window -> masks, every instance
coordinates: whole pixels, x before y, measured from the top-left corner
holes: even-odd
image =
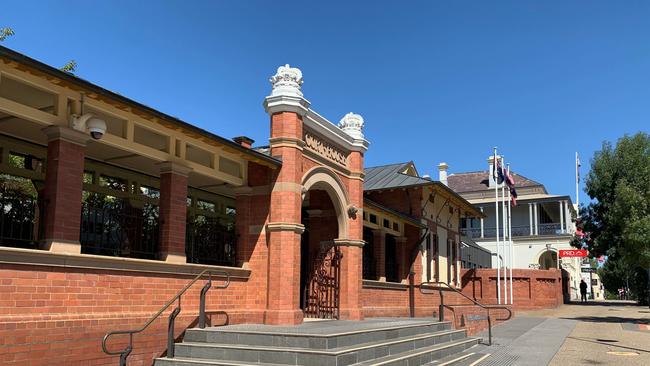
[[[374,224],[377,224],[377,216],[373,214],[370,214],[369,217],[369,221]]]
[[[383,222],[383,227],[388,228],[390,228],[390,221],[388,219],[384,219]]]

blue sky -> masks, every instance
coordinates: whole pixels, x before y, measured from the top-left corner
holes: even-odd
[[[11,26],[17,34],[2,44],[58,68],[72,58],[78,62],[78,76],[225,137],[248,135],[261,144],[267,144],[269,124],[261,103],[270,90],[268,79],[285,62],[302,69],[304,78],[303,92],[315,110],[336,123],[347,111],[362,114],[366,121],[365,133],[371,144],[365,165],[414,160],[421,174],[437,175],[437,163],[447,161],[451,172],[483,170],[495,144],[517,172],[545,183],[550,193],[574,195],[574,151],[581,153],[585,176],[590,158],[604,140],[615,140],[623,134],[649,130],[650,110],[650,2],[636,1],[445,1],[317,1],[20,1],[5,2],[0,13],[0,27]]]

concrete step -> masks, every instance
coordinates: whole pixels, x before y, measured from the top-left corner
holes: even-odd
[[[330,366],[347,365],[416,350],[450,342],[459,341],[466,339],[466,332],[462,330],[445,330],[434,332],[356,344],[328,349],[323,349],[304,347],[269,346],[251,345],[246,343],[236,344],[230,344],[199,342],[184,342],[176,345],[175,352],[178,357],[237,361],[255,363],[269,363],[289,365],[326,365]],[[469,343],[476,344],[478,340],[470,339]]]
[[[478,344],[479,339],[475,338],[464,338],[443,343],[416,349],[354,364],[356,366],[418,366],[428,364],[436,360],[461,352]]]
[[[343,360],[339,363],[296,363],[291,365],[319,366],[321,365],[344,366],[352,365],[355,366],[418,366],[422,365],[433,366],[461,366],[476,365],[476,363],[484,359],[486,355],[475,353],[466,353],[466,351],[478,343],[478,339],[472,338],[459,339],[461,340],[452,341],[408,351],[356,363],[348,363],[349,361]],[[155,360],[155,366],[203,366],[207,365],[218,366],[285,366],[286,364],[269,363],[265,361],[255,362],[228,361],[197,358],[177,357],[173,359],[165,358],[159,358]]]
[[[484,353],[485,350],[478,349],[476,346],[472,346],[472,347],[462,352],[456,353],[446,357],[436,360],[435,360],[430,363],[426,364],[426,366],[476,366],[489,357],[491,353]]]
[[[213,366],[262,366],[260,365],[269,366],[285,366],[287,365],[264,363],[252,363],[248,362],[228,361],[182,357],[176,357],[172,359],[168,358],[159,358],[155,359],[155,366],[204,366],[208,365]]]
[[[419,335],[452,329],[450,322],[424,321],[415,324],[405,325],[394,325],[365,329],[361,327],[355,329],[346,328],[330,333],[313,333],[303,332],[299,333],[283,332],[281,328],[277,330],[253,330],[225,329],[221,327],[214,327],[202,329],[196,328],[186,330],[184,341],[197,343],[201,342],[225,344],[242,344],[256,346],[267,346],[290,347],[320,349],[330,349],[377,341],[396,339],[401,337]]]

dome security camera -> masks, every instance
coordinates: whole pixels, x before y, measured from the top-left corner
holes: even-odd
[[[83,132],[88,132],[94,140],[100,140],[106,132],[107,126],[105,121],[101,119],[96,117],[92,113],[88,113],[81,116],[73,116],[72,123],[72,127],[77,130]]]
[[[103,136],[106,131],[107,127],[105,121],[95,117],[93,117],[86,122],[86,126],[92,138],[96,140],[100,140]]]

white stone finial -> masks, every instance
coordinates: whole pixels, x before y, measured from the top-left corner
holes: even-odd
[[[350,112],[345,115],[339,122],[338,126],[345,132],[349,135],[356,139],[363,139],[364,137],[362,130],[364,125],[364,121],[363,117],[357,114]]]
[[[302,73],[300,69],[291,67],[287,64],[278,68],[276,74],[270,78],[273,88],[271,96],[287,95],[294,96],[303,97],[301,90],[301,86],[303,82]]]

